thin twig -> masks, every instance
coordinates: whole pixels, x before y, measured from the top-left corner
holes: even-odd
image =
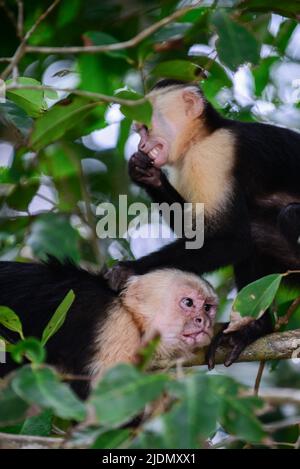
[[[24,21],[24,5],[22,0],[17,0],[18,10],[17,28],[17,32],[18,36],[22,41],[23,37]]]
[[[50,86],[42,85],[31,85],[11,84],[6,87],[6,91],[21,90],[54,91],[59,91],[69,93],[88,98],[94,101],[104,102],[111,103],[116,103],[121,105],[130,106],[134,106],[142,104],[146,102],[146,97],[141,99],[135,100],[130,100],[107,95],[99,93],[90,92],[88,91],[70,88],[62,88]]]
[[[292,316],[300,305],[300,295],[299,297],[295,299],[289,307],[286,314],[278,319],[275,328],[276,331],[280,329],[282,325],[287,325]]]
[[[199,6],[202,2],[201,0],[192,6],[186,7],[176,11],[170,15],[153,24],[139,33],[131,39],[126,41],[106,45],[90,46],[60,47],[49,47],[31,46],[26,44],[29,38],[35,31],[37,27],[49,14],[58,3],[61,0],[55,0],[50,6],[38,19],[32,27],[28,30],[7,67],[2,73],[1,78],[6,79],[9,75],[15,66],[27,52],[50,54],[54,53],[57,54],[96,53],[119,50],[134,47],[161,28]]]
[[[277,431],[291,426],[300,425],[300,416],[294,416],[296,417],[291,417],[284,420],[282,420],[270,423],[264,425],[264,429],[269,432],[272,433]]]
[[[43,195],[43,194],[38,193],[37,192],[35,196],[47,202],[48,203],[49,203],[55,207],[57,207],[57,203],[49,198]]]
[[[23,40],[25,41],[23,42],[27,42],[28,40],[36,30],[40,23],[44,21],[53,10],[58,4],[61,1],[59,0],[54,0],[54,2],[45,10],[31,27],[26,33]]]
[[[288,388],[261,388],[259,397],[267,403],[271,405],[278,406],[288,404],[286,403],[293,404],[299,406],[300,404],[300,392],[298,389]],[[244,396],[251,396],[251,390],[247,390],[241,394]]]
[[[0,57],[0,62],[11,62],[12,61],[12,57]]]
[[[261,382],[263,374],[263,373],[265,366],[265,361],[262,360],[260,363],[258,371],[255,382],[254,389],[254,393],[256,396],[258,395]]]
[[[45,54],[66,54],[89,53],[93,54],[96,53],[126,49],[134,47],[161,28],[199,6],[202,2],[200,1],[192,6],[186,7],[178,10],[145,29],[132,38],[132,39],[116,43],[106,45],[88,46],[59,47],[27,46],[26,48],[26,52],[31,52]]]

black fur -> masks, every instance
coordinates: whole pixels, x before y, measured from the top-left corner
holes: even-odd
[[[0,262],[0,305],[8,306],[17,313],[22,322],[25,337],[34,337],[41,338],[43,330],[58,306],[71,288],[75,294],[75,300],[68,313],[65,322],[61,328],[49,341],[47,345],[47,362],[52,365],[56,365],[68,373],[76,375],[87,375],[86,367],[93,357],[95,350],[95,344],[96,335],[106,318],[109,307],[116,295],[108,286],[101,274],[93,274],[81,269],[70,263],[63,264],[52,258],[47,264],[8,262]],[[89,386],[88,382],[82,381],[77,381],[73,383],[74,390],[82,397],[86,397]],[[0,364],[0,376],[2,377],[18,366],[7,355],[7,364]],[[18,335],[0,326],[0,335],[4,335],[10,341],[18,341]]]
[[[220,214],[217,222],[206,217],[205,232],[205,242],[203,248],[198,250],[185,250],[185,239],[180,239],[156,252],[150,254],[135,261],[122,263],[123,267],[140,275],[158,267],[172,267],[194,272],[199,275],[230,264],[234,266],[237,287],[240,289],[247,284],[267,274],[296,269],[300,269],[300,246],[297,242],[300,232],[300,134],[288,129],[260,123],[246,123],[223,118],[205,99],[205,112],[200,118],[204,120],[211,136],[216,129],[226,128],[235,136],[234,157],[235,164],[232,202],[226,211]],[[161,185],[156,187],[144,184],[144,187],[154,201],[171,203],[177,201],[184,201],[162,174]],[[155,88],[166,88],[173,85],[184,86],[189,84],[176,80],[161,80]],[[271,323],[266,315],[258,323],[261,329],[261,335],[271,331]],[[258,328],[253,326],[249,329],[249,337],[253,340],[259,336]],[[300,286],[299,277],[294,276],[293,280]]]

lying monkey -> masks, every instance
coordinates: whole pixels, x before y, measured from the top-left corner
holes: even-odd
[[[71,288],[75,294],[75,299],[60,330],[47,343],[47,362],[68,374],[90,376],[90,381],[77,381],[73,383],[74,390],[83,398],[87,396],[91,384],[95,384],[107,368],[121,362],[134,362],[139,349],[158,333],[161,338],[153,361],[161,359],[190,358],[194,350],[209,345],[213,335],[213,329],[217,306],[217,296],[209,283],[193,274],[174,269],[158,269],[141,276],[134,276],[129,278],[122,292],[118,295],[110,289],[107,282],[102,275],[88,272],[70,263],[63,264],[52,258],[47,264],[7,262],[0,262],[0,304],[10,307],[21,319],[25,337],[33,336],[39,338],[55,310]],[[18,366],[8,355],[6,364],[0,364],[0,378]],[[0,335],[13,342],[19,339],[17,334],[0,325]]]

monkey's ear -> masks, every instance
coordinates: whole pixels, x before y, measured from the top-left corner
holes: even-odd
[[[195,88],[195,90],[191,89],[184,89],[182,93],[182,97],[185,105],[185,109],[186,115],[192,118],[196,118],[200,116],[202,113],[204,109],[204,102],[202,97],[198,92]]]

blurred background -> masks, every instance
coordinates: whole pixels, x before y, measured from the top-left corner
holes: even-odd
[[[118,209],[118,194],[128,194],[128,202],[141,201],[149,203],[146,194],[130,182],[127,173],[127,161],[136,148],[139,138],[131,129],[132,120],[140,116],[138,109],[121,106],[112,100],[89,107],[90,99],[71,93],[72,89],[102,94],[113,97],[122,96],[125,90],[132,99],[144,95],[159,78],[167,77],[198,81],[208,99],[225,116],[238,120],[268,122],[300,131],[300,5],[298,1],[252,0],[227,0],[194,2],[196,8],[183,14],[130,47],[93,54],[68,51],[71,46],[109,45],[130,39],[179,9],[194,4],[187,1],[61,0],[44,20],[37,24],[38,19],[51,3],[39,0],[1,0],[0,5],[0,70],[7,86],[15,83],[38,89],[13,89],[0,99],[0,260],[15,260],[44,259],[49,253],[62,259],[68,257],[88,268],[99,268],[105,262],[111,265],[115,260],[141,256],[172,240],[174,236],[165,225],[161,239],[141,239],[124,234],[122,239],[98,240],[95,229],[97,221],[96,206],[103,201],[113,202]],[[217,289],[221,299],[220,318],[227,319],[235,293],[231,267],[206,276]],[[276,366],[275,372],[264,374],[264,383],[298,388],[300,381],[300,363],[285,361]],[[238,375],[240,381],[253,385],[258,364],[233,365],[228,371],[218,366],[218,372]],[[27,41],[28,48],[10,70],[11,59],[30,27],[36,24],[36,29]],[[290,405],[280,408],[285,415],[293,414],[294,408]],[[41,85],[52,86],[57,91],[39,90]],[[61,49],[44,51],[44,46]],[[20,14],[24,20],[24,25],[20,24]]]

